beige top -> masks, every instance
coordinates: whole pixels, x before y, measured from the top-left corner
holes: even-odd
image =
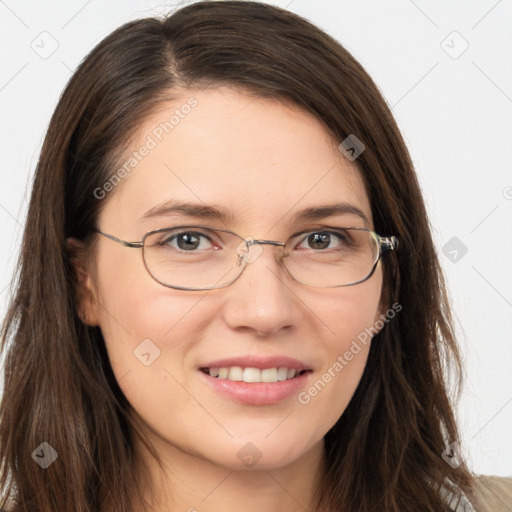
[[[475,493],[480,502],[481,507],[476,510],[479,512],[512,512],[512,477],[502,477],[481,475],[476,478],[476,486]]]

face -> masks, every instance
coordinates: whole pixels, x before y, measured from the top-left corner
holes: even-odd
[[[345,411],[365,368],[370,343],[356,342],[359,335],[378,321],[382,279],[380,263],[371,279],[353,286],[331,288],[309,287],[293,280],[279,262],[274,246],[262,245],[263,251],[231,286],[207,291],[187,291],[162,286],[146,271],[140,249],[127,248],[99,234],[87,284],[97,298],[84,306],[83,317],[88,324],[101,326],[112,368],[120,386],[148,434],[162,453],[177,451],[230,468],[248,469],[256,459],[258,468],[284,467],[321,446],[323,437]],[[137,163],[105,197],[97,228],[126,241],[140,241],[146,232],[175,225],[199,225],[230,230],[255,239],[286,241],[293,233],[332,225],[373,228],[372,213],[363,182],[354,163],[345,159],[323,126],[311,115],[270,100],[249,98],[241,93],[221,88],[208,91],[186,91],[180,98],[166,104],[142,126],[126,157],[138,151]],[[169,200],[212,206],[230,212],[232,219],[193,217],[171,210],[158,215],[144,215]],[[280,378],[289,373],[281,368],[308,370],[295,378],[271,383],[245,382],[208,376],[204,369],[220,367],[257,368],[242,374],[242,378],[274,379],[274,366]],[[345,213],[314,220],[295,222],[293,216],[301,210],[344,202],[362,211],[368,222],[355,213]],[[182,108],[190,97],[196,98],[193,108]],[[165,124],[177,110],[172,130]],[[229,376],[238,379],[236,368]],[[145,144],[149,151],[139,151]]]

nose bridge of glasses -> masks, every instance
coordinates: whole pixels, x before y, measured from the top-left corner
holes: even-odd
[[[248,263],[253,263],[262,254],[263,250],[262,245],[270,245],[274,247],[280,247],[281,249],[279,256],[279,260],[283,255],[283,251],[285,244],[284,242],[269,240],[257,240],[251,237],[245,237],[241,243],[237,246],[236,251],[239,256],[238,264],[240,265],[242,260]]]

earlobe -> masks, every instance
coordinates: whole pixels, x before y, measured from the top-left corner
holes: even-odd
[[[87,252],[82,241],[75,238],[67,238],[67,250],[68,256],[73,272],[72,287],[73,289],[74,301],[78,316],[83,323],[90,326],[95,326],[99,325],[97,307],[96,292],[89,267],[89,262],[87,256]]]

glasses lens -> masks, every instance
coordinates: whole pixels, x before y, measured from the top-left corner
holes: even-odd
[[[328,287],[345,286],[365,280],[371,273],[379,257],[379,240],[373,232],[361,229],[338,228],[313,232],[290,239],[287,245],[288,255],[285,259],[285,265],[296,280],[312,286]]]
[[[144,238],[144,259],[146,267],[152,276],[162,284],[178,288],[193,289],[205,289],[225,286],[235,280],[243,269],[243,265],[238,265],[239,259],[235,249],[242,241],[238,236],[222,231],[193,226],[187,226],[167,229],[151,233]]]
[[[247,246],[241,237],[228,232],[195,226],[180,226],[151,233],[144,238],[144,262],[149,272],[156,280],[165,285],[178,288],[197,290],[223,287],[233,282],[240,274],[245,266],[256,260],[262,249],[259,244]],[[287,242],[283,263],[294,279],[306,285],[325,287],[345,286],[362,281],[370,275],[379,257],[379,240],[375,234],[367,230],[350,228],[331,228],[296,236]]]

